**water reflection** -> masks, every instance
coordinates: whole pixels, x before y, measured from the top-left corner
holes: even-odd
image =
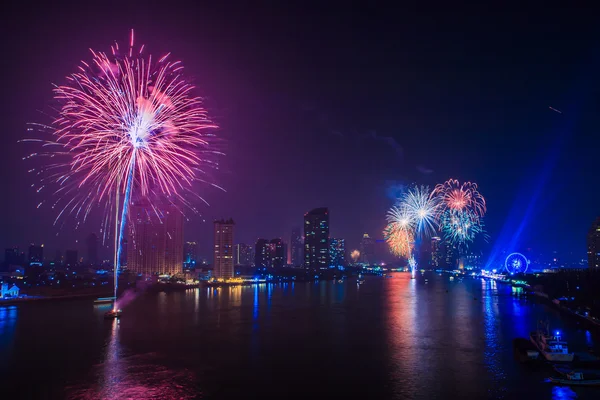
[[[12,347],[12,341],[13,343],[17,319],[17,306],[9,306],[7,307],[0,307],[0,349],[5,348],[9,350],[9,352]]]

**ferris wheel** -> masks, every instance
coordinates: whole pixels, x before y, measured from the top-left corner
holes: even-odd
[[[526,273],[527,269],[530,262],[523,254],[514,252],[508,255],[505,261],[505,268],[507,272],[511,274],[520,273]]]

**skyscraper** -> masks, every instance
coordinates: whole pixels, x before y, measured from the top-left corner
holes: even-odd
[[[431,265],[436,268],[440,267],[442,261],[441,242],[441,238],[436,236],[431,238]]]
[[[86,262],[91,265],[93,266],[97,265],[98,261],[97,250],[97,244],[98,240],[96,234],[92,233],[87,237],[86,241],[87,249],[87,258]]]
[[[243,243],[235,244],[234,253],[234,265],[241,265],[248,266],[252,264],[252,250],[251,246],[249,246]]]
[[[271,266],[270,253],[270,246],[269,242],[265,239],[258,239],[255,245],[255,267],[260,268],[266,268]]]
[[[303,245],[302,240],[301,233],[299,228],[294,228],[292,231],[290,243],[291,254],[290,255],[290,261],[293,266],[300,266],[303,264],[302,253]]]
[[[38,246],[31,244],[29,248],[28,258],[28,262],[30,266],[36,265],[41,266],[43,263],[43,250],[44,246],[43,244]]]
[[[233,249],[234,221],[231,219],[226,220],[223,219],[214,221],[214,274],[217,279],[228,279],[234,277]]]
[[[270,240],[269,247],[270,265],[275,268],[280,268],[284,266],[285,260],[285,247],[283,241],[279,238]]]
[[[375,241],[370,237],[368,233],[364,233],[363,237],[360,244],[360,250],[362,261],[367,264],[372,264],[376,261],[375,258]]]
[[[184,249],[184,270],[190,270],[194,268],[197,262],[197,242],[185,242]]]
[[[588,233],[587,238],[588,267],[595,270],[600,271],[600,216],[594,222],[591,227]]]
[[[162,274],[173,275],[182,272],[183,262],[183,216],[174,204],[161,205],[156,209],[143,201],[131,205],[130,210],[129,228],[127,246],[127,268],[135,273],[151,275],[155,274],[164,275]]]
[[[5,253],[4,264],[7,266],[11,266],[11,265],[15,266],[20,265],[19,255],[19,251],[18,247],[13,247],[15,248],[9,248],[5,249]]]
[[[324,207],[314,209],[304,215],[304,267],[314,269],[327,268],[329,264],[329,220],[328,209]]]
[[[345,243],[344,239],[332,238],[329,240],[330,246],[329,254],[330,260],[330,267],[336,267],[345,266]]]

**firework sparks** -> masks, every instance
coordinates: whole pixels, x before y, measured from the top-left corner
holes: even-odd
[[[58,198],[52,206],[60,208],[56,221],[64,215],[73,215],[77,220],[86,219],[94,205],[105,205],[105,221],[109,220],[108,209],[122,209],[118,243],[120,253],[129,202],[132,196],[153,200],[159,198],[176,201],[196,211],[184,194],[199,196],[191,191],[192,183],[205,180],[206,168],[213,164],[205,156],[214,152],[210,146],[211,130],[217,126],[209,120],[201,99],[192,95],[194,87],[186,82],[182,74],[183,67],[180,61],[170,61],[167,55],[157,61],[150,55],[143,55],[143,47],[134,52],[132,30],[129,50],[123,55],[119,53],[119,46],[115,43],[110,54],[91,50],[92,62],[82,61],[78,71],[68,76],[66,84],[54,88],[54,96],[61,104],[58,117],[51,126],[41,126],[53,132],[53,140],[42,144],[47,152],[34,155],[47,157],[52,161],[41,171],[36,172],[43,176],[40,188],[53,187],[53,192]],[[103,232],[109,232],[106,225]]]
[[[414,237],[411,229],[396,222],[390,222],[387,226],[383,233],[385,239],[389,247],[392,254],[399,257],[404,257],[408,258],[411,254],[414,243]]]
[[[435,226],[438,209],[440,205],[440,199],[431,192],[427,186],[416,186],[407,191],[402,200],[402,207],[414,225],[415,233],[418,237],[427,236],[432,236],[435,232]]]
[[[486,205],[485,200],[478,190],[477,184],[469,182],[461,183],[453,178],[444,183],[436,186],[432,194],[440,198],[440,205],[437,217],[440,228],[443,233],[446,240],[455,245],[462,246],[474,240],[475,236],[483,231],[483,224],[482,219],[486,211]]]

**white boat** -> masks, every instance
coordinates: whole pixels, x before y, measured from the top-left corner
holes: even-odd
[[[560,331],[555,331],[553,335],[549,334],[547,328],[545,332],[538,328],[538,331],[530,333],[530,340],[540,352],[540,353],[546,360],[554,362],[572,362],[574,358],[574,353],[569,353],[567,342],[561,340]]]

